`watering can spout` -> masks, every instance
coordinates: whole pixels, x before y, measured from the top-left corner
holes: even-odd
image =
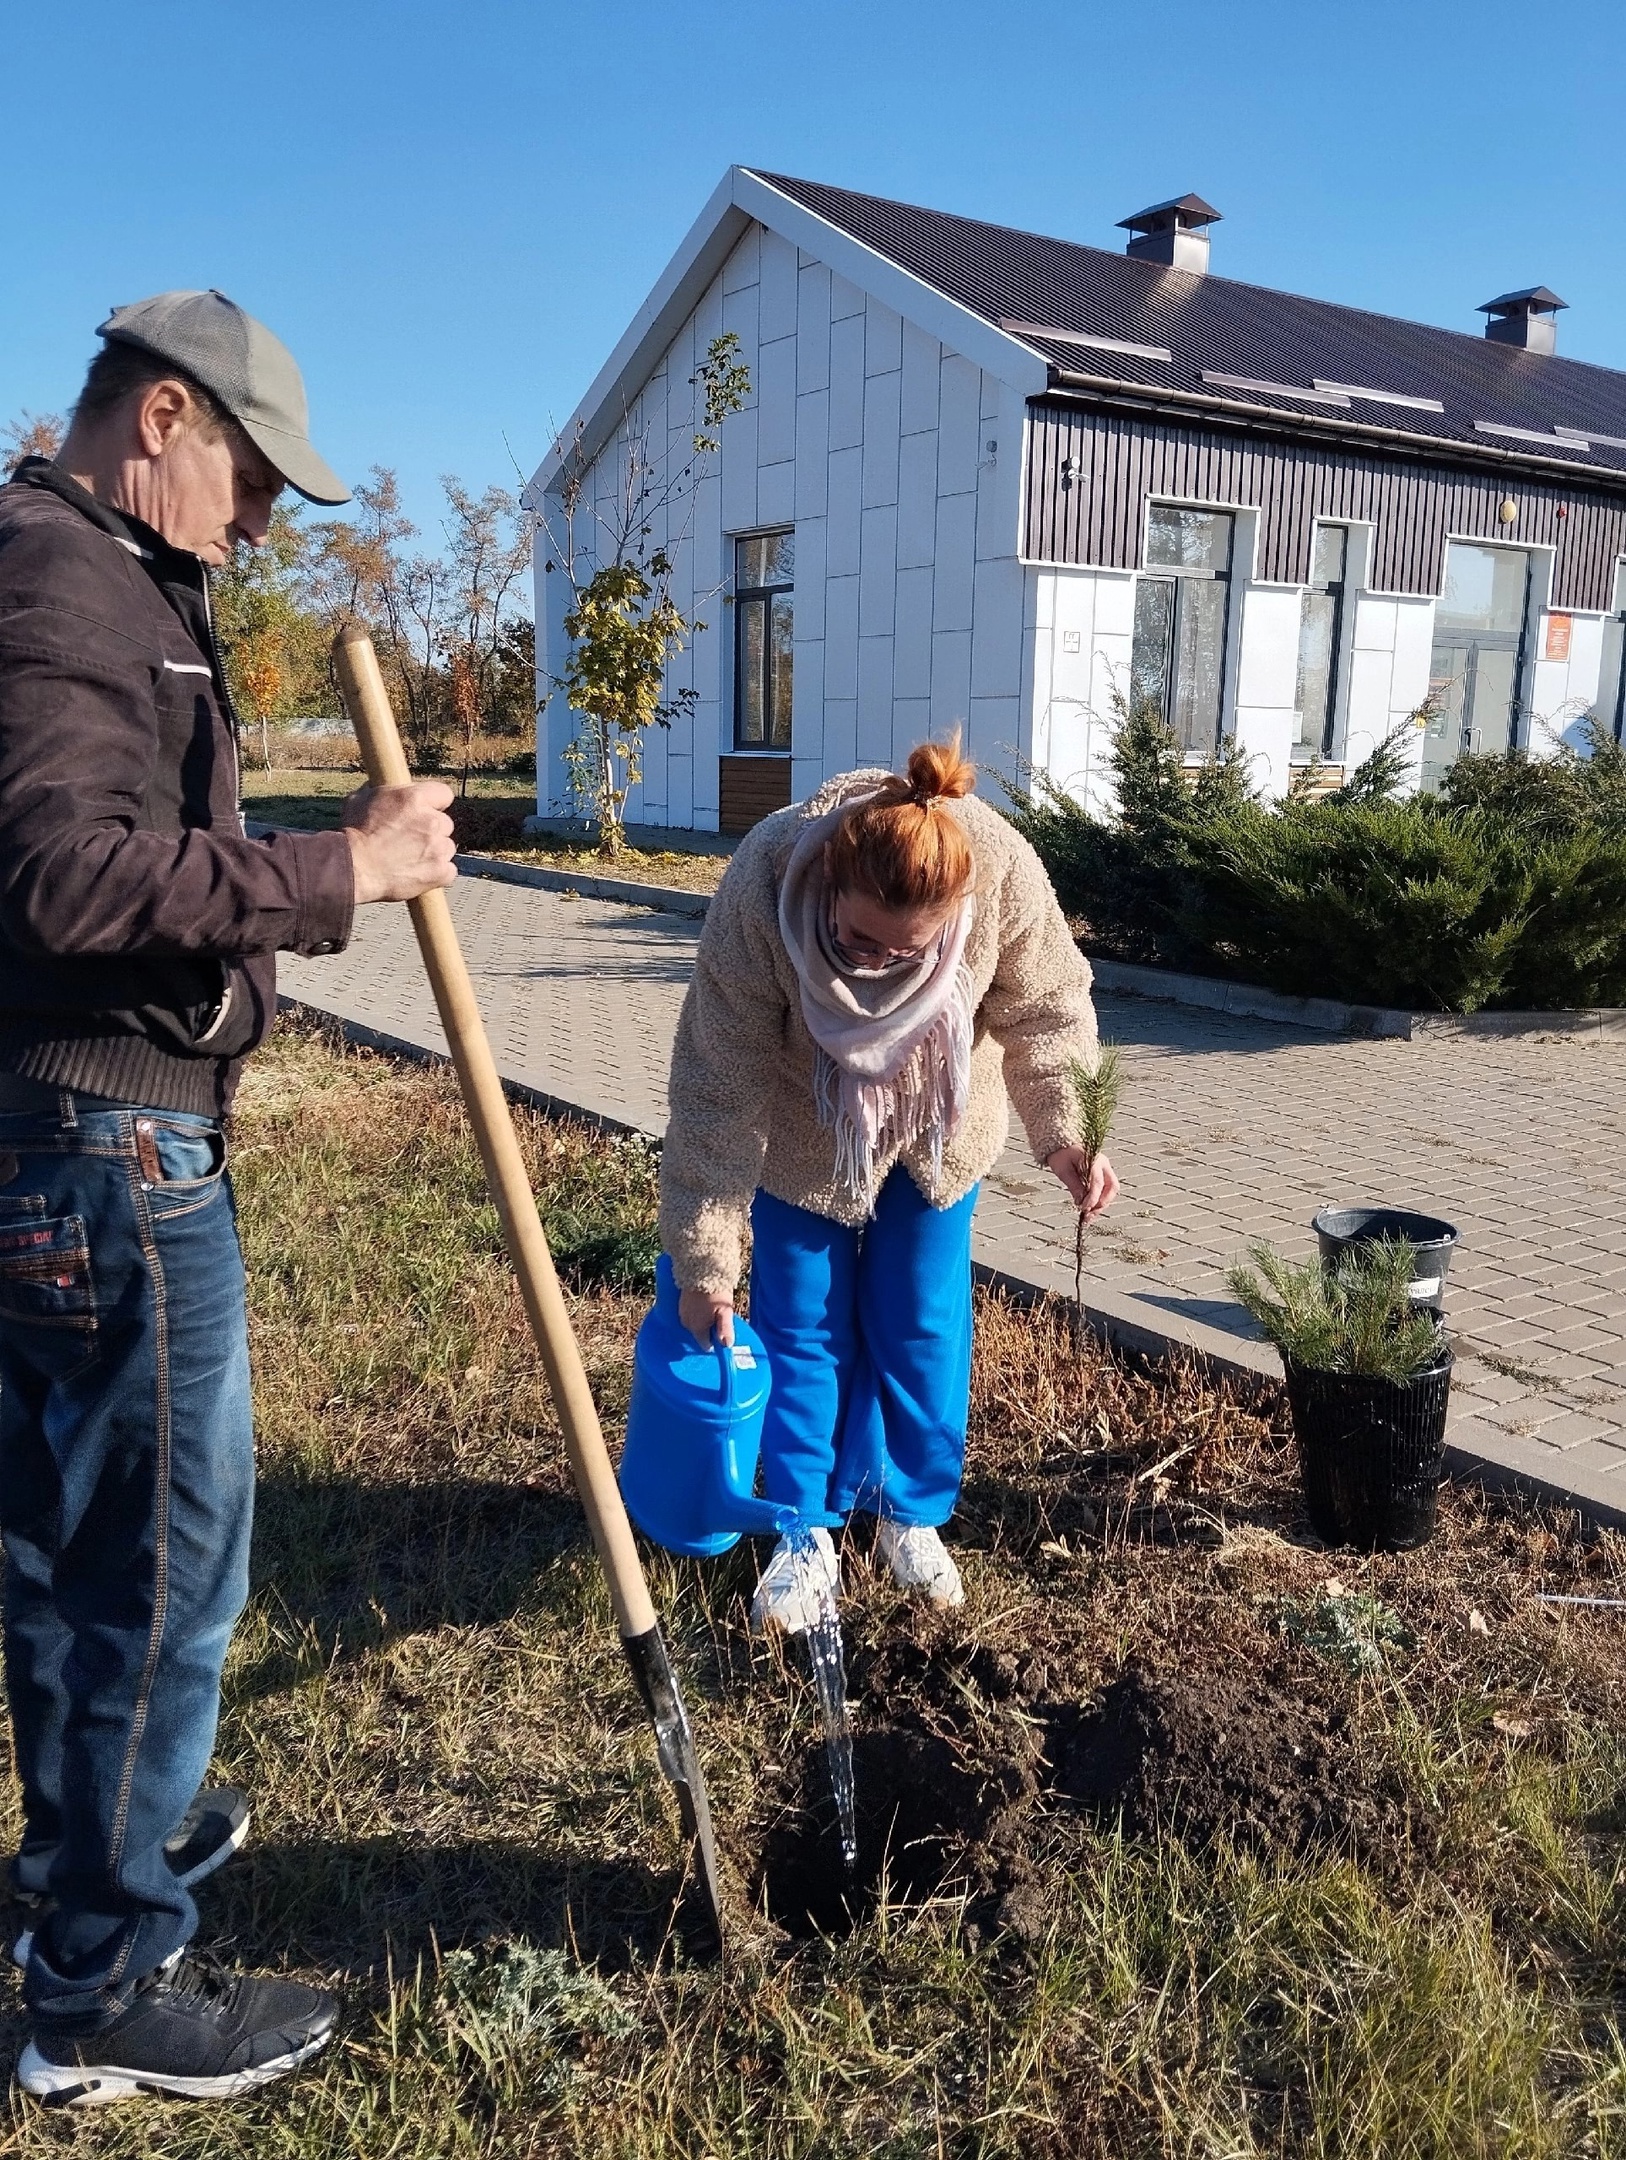
[[[741,1492],[720,1480],[709,1500],[708,1515],[718,1529],[746,1535],[794,1536],[804,1520],[795,1508]]]

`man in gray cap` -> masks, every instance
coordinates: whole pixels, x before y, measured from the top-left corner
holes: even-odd
[[[18,2069],[27,2090],[62,2102],[95,2103],[149,2090],[217,2098],[254,2088],[292,2068],[329,2039],[337,2005],[322,1991],[192,1961],[193,1885],[236,1850],[248,1826],[243,1795],[201,1786],[214,1743],[224,1654],[246,1597],[253,1461],[243,1276],[221,1130],[242,1063],[275,1014],[275,952],[332,953],[347,943],[357,903],[409,899],[454,877],[449,789],[437,781],[352,795],[341,832],[247,839],[239,812],[235,718],[211,621],[207,567],[266,537],[273,500],[285,483],[323,504],[348,495],[309,442],[304,386],[290,353],[222,293],[172,292],[113,312],[57,459],[28,458],[0,493],[0,1527],[5,1549],[5,1661],[25,1824],[11,1879],[28,1921],[18,1947],[34,2029]]]

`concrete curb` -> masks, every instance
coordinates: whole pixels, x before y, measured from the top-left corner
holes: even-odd
[[[690,890],[506,862],[488,856],[459,854],[455,858],[460,874],[588,898],[607,900],[693,918],[703,918],[708,911],[711,895]]]
[[[1098,987],[1151,1000],[1221,1011],[1231,1015],[1264,1019],[1317,1032],[1406,1039],[1412,1034],[1412,1014],[1402,1010],[1361,1006],[1333,1000],[1291,997],[1254,986],[1117,961],[1087,954]]]
[[[1367,1006],[1326,999],[1291,997],[1259,987],[1087,955],[1099,988],[1156,1001],[1220,1011],[1234,1016],[1260,1018],[1310,1031],[1397,1040],[1474,1036],[1505,1037],[1533,1034],[1626,1036],[1626,1007],[1524,1012],[1492,1011],[1464,1014],[1421,1012]]]
[[[1563,1453],[1520,1440],[1468,1412],[1458,1413],[1449,1431],[1445,1451],[1447,1468],[1453,1480],[1570,1507],[1600,1525],[1626,1527],[1619,1479],[1565,1462]],[[1184,1355],[1245,1380],[1281,1382],[1281,1365],[1275,1350],[1173,1312],[1152,1320],[1145,1304],[1100,1284],[1087,1283],[1082,1309],[1085,1326],[1113,1347],[1154,1359]],[[432,1046],[367,1026],[298,998],[279,994],[278,1010],[304,1014],[335,1027],[346,1042],[425,1064],[448,1064],[448,1055]],[[660,1134],[504,1075],[503,1088],[513,1099],[552,1115],[574,1118],[610,1135],[640,1138],[658,1148]],[[1004,1265],[975,1262],[974,1278],[1027,1304],[1052,1295],[1072,1302],[1072,1279],[1045,1281]]]
[[[357,1048],[372,1050],[426,1066],[451,1065],[450,1054],[418,1041],[379,1030],[299,998],[278,993],[277,1012],[305,1017],[336,1029],[346,1043]],[[586,1107],[504,1074],[500,1076],[505,1095],[551,1116],[567,1117],[614,1137],[640,1138],[657,1147],[659,1143],[644,1127]]]
[[[1530,1012],[1486,1011],[1467,1014],[1413,1013],[1412,1035],[1444,1038],[1468,1036],[1505,1037],[1534,1034],[1626,1036],[1626,1008],[1595,1008]]]

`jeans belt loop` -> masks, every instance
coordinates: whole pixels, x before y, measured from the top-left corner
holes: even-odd
[[[146,1117],[137,1117],[134,1121],[136,1151],[143,1179],[151,1186],[163,1181],[163,1172],[157,1148],[153,1121]]]

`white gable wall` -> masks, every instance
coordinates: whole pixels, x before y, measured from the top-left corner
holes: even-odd
[[[898,764],[915,741],[958,725],[979,764],[1008,772],[1032,744],[1024,716],[1023,570],[1017,559],[1024,416],[1023,396],[775,232],[752,224],[664,353],[629,420],[600,451],[592,467],[595,500],[607,512],[623,479],[628,426],[665,438],[675,470],[690,462],[694,369],[720,330],[737,334],[754,385],[748,408],[726,421],[714,470],[650,535],[674,552],[677,606],[708,625],[673,666],[668,691],[692,684],[698,695],[691,714],[647,735],[644,782],[627,806],[631,821],[715,831],[718,820],[718,756],[732,750],[732,610],[723,604],[736,534],[794,524],[797,545],[792,795],[805,796],[823,777],[861,763]],[[539,809],[565,809],[563,750],[576,720],[556,693],[544,713]],[[539,666],[544,682],[563,648],[564,579],[538,569]],[[560,524],[556,493],[548,496],[550,523]]]

